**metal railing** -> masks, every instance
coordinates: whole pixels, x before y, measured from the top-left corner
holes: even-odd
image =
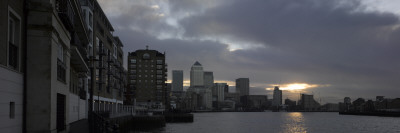
[[[56,9],[61,20],[68,30],[72,31],[74,23],[74,16],[75,14],[73,10],[72,5],[70,1],[71,0],[57,0],[56,3]]]

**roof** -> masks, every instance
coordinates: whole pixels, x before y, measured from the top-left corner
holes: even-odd
[[[194,64],[194,65],[201,66],[202,66],[197,60]]]

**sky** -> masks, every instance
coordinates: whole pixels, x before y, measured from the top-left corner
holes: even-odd
[[[227,82],[233,92],[236,78],[250,78],[250,95],[267,95],[271,100],[273,86],[279,85],[283,92],[283,97],[298,101],[300,93],[313,94],[316,100],[322,103],[343,101],[343,97],[350,97],[354,100],[359,97],[375,100],[375,96],[385,96],[389,98],[400,97],[400,11],[396,5],[400,5],[400,1],[396,0],[98,0],[105,13],[115,29],[114,35],[119,36],[124,45],[125,58],[127,53],[140,49],[145,49],[146,45],[150,48],[166,53],[166,58],[169,72],[168,79],[172,79],[171,70],[184,70],[185,83],[189,82],[190,67],[197,61],[201,63],[206,71],[213,71],[215,82]]]

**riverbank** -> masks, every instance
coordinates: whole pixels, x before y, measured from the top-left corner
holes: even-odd
[[[400,112],[339,112],[340,115],[356,115],[371,116],[376,116],[391,117],[400,117]]]

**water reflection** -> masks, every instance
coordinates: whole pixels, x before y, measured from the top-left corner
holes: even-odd
[[[285,118],[284,124],[283,122],[281,126],[282,128],[284,133],[303,133],[307,132],[307,129],[305,125],[305,120],[303,114],[299,112],[291,112],[293,113],[289,113],[285,114],[286,120]]]

